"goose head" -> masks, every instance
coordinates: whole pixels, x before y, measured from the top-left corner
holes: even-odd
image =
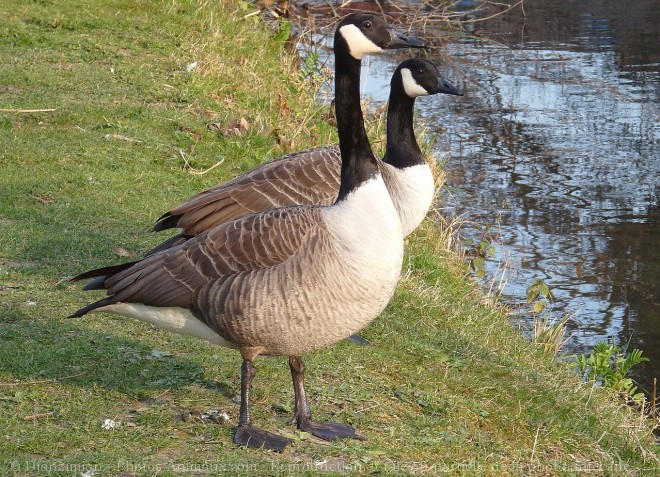
[[[361,60],[363,56],[378,53],[384,49],[392,49],[409,47],[420,48],[425,46],[424,42],[418,39],[405,36],[391,29],[382,17],[368,13],[357,13],[346,16],[338,25],[335,36],[335,47],[344,44],[350,55],[357,60]]]
[[[393,90],[402,90],[408,97],[413,98],[441,93],[462,96],[463,94],[459,89],[443,78],[436,65],[427,60],[419,59],[410,59],[401,63],[397,68],[392,78],[391,86]]]

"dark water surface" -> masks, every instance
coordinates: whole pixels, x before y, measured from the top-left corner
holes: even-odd
[[[417,112],[437,135],[436,155],[443,160],[449,178],[438,203],[446,216],[459,215],[466,221],[462,235],[479,239],[486,224],[496,236],[496,255],[485,264],[490,277],[500,275],[502,262],[506,263],[506,284],[501,291],[509,303],[524,304],[528,286],[537,278],[550,285],[555,301],[548,309],[555,319],[571,313],[567,328],[570,335],[565,352],[584,352],[599,341],[609,339],[625,347],[640,348],[651,361],[640,366],[637,378],[648,392],[652,380],[660,371],[660,0],[526,0],[524,17],[519,9],[477,25],[477,36],[466,34],[452,38],[439,53],[430,53],[429,59],[443,61],[447,78],[465,87],[465,98],[441,96],[418,99]],[[364,93],[377,101],[386,100],[390,76],[401,56],[365,60]],[[531,325],[531,316],[519,316],[524,329]]]
[[[479,225],[492,224],[499,233],[496,257],[487,266],[495,274],[499,260],[509,265],[505,294],[515,303],[524,302],[526,290],[534,279],[542,279],[551,287],[555,300],[550,312],[558,317],[570,313],[568,352],[582,352],[604,339],[642,350],[651,361],[641,366],[637,379],[650,391],[652,379],[660,373],[660,2],[649,0],[526,1],[527,18],[513,12],[478,26],[503,45],[467,37],[447,46],[466,79],[467,99],[451,103],[442,123],[447,125],[438,149],[450,152],[446,165],[449,178],[441,203],[448,214],[458,214]]]

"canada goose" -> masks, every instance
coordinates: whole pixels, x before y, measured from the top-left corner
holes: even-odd
[[[298,428],[326,440],[361,437],[351,428],[338,423],[313,422],[304,389],[304,365],[300,355],[337,342],[360,330],[380,314],[391,298],[400,274],[403,254],[403,237],[400,221],[379,170],[378,162],[372,153],[364,127],[361,109],[353,107],[359,99],[360,57],[384,48],[405,44],[416,45],[417,41],[392,36],[383,21],[372,15],[359,14],[348,17],[340,23],[335,34],[336,68],[336,89],[343,92],[336,100],[337,115],[347,118],[339,128],[341,156],[341,184],[336,202],[330,206],[297,206],[274,209],[225,222],[181,244],[138,261],[86,272],[72,279],[97,278],[85,289],[106,289],[108,296],[78,310],[70,317],[78,317],[90,312],[111,312],[145,321],[165,330],[191,335],[240,351],[243,358],[241,370],[241,401],[238,427],[234,440],[236,444],[282,451],[290,439],[253,427],[249,413],[249,392],[256,370],[252,361],[259,355],[288,355],[294,387],[295,401],[294,420]]]
[[[338,195],[341,163],[340,148],[336,146],[326,146],[296,153],[265,163],[242,175],[200,193],[162,216],[154,227],[155,232],[179,226],[183,231],[159,245],[151,253],[173,246],[220,223],[259,211],[282,206],[311,204],[330,205]],[[424,218],[432,202],[435,191],[433,176],[416,140],[413,125],[413,111],[415,99],[420,96],[442,93],[454,95],[463,95],[459,90],[444,79],[434,64],[427,60],[411,59],[400,64],[393,75],[387,113],[387,144],[381,167],[384,179],[401,219],[403,232],[406,236],[416,229]],[[344,120],[338,115],[338,124]]]
[[[331,204],[338,194],[341,163],[339,147],[331,146],[296,153],[262,165],[245,174],[199,194],[162,217],[158,230],[179,225],[185,230],[160,244],[151,253],[171,247],[219,223],[257,211],[260,207],[269,208],[286,205],[303,204]],[[414,231],[427,214],[435,194],[435,185],[432,172],[422,153],[415,137],[413,122],[414,102],[417,97],[442,93],[454,95],[463,95],[458,89],[445,80],[432,62],[420,59],[409,59],[400,64],[393,74],[387,112],[387,141],[386,152],[381,163],[381,172],[400,217],[404,237]],[[359,336],[350,336],[351,340],[363,344],[369,343]]]

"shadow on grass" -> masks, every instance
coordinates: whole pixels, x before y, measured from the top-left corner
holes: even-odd
[[[24,381],[43,380],[63,380],[67,383],[86,387],[97,386],[121,392],[136,398],[148,397],[154,390],[175,388],[196,384],[218,390],[225,396],[231,395],[232,384],[215,381],[209,382],[203,378],[203,369],[199,363],[156,349],[141,341],[123,338],[85,328],[77,320],[57,321],[29,320],[14,308],[0,309],[0,376],[5,375],[5,379]]]

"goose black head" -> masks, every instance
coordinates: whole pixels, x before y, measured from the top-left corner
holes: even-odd
[[[392,78],[392,89],[402,89],[407,96],[414,98],[421,96],[430,95],[441,93],[453,95],[464,95],[461,91],[449,82],[443,78],[436,65],[427,60],[419,59],[410,59],[401,63],[397,68]]]
[[[407,37],[391,29],[381,16],[368,13],[357,13],[346,16],[338,25],[335,36],[335,49],[340,42],[345,43],[349,53],[354,58],[359,60],[366,55],[378,53],[384,49],[390,49],[410,47],[421,48],[425,46],[424,41],[411,37]]]

